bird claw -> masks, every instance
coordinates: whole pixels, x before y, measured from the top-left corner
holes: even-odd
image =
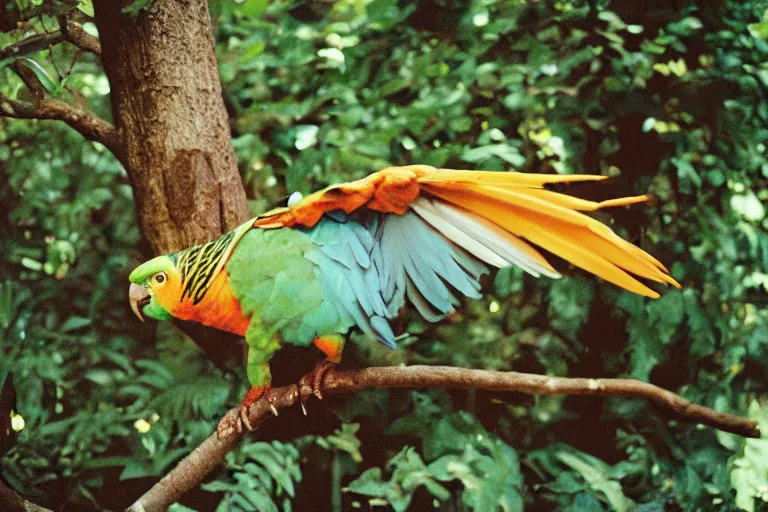
[[[246,405],[241,405],[240,410],[240,418],[244,427],[250,432],[254,430],[254,427],[251,423],[249,419],[249,409],[252,404]],[[266,390],[260,398],[266,399],[270,410],[274,416],[278,417],[278,410],[275,405],[275,399],[272,393],[272,388]]]
[[[249,407],[251,406],[248,405],[240,407],[239,414],[242,426],[244,426],[247,431],[253,431],[254,429],[248,417]]]
[[[300,385],[302,388],[305,386],[309,387],[314,395],[321,400],[323,399],[322,387],[328,372],[335,367],[335,363],[328,360],[323,360],[318,363],[312,371],[312,372],[301,378]],[[303,407],[307,397],[302,393],[302,407]],[[304,409],[305,413],[306,415],[306,409]]]
[[[266,387],[260,388],[251,388],[237,411],[232,411],[232,414],[225,415],[220,421],[217,427],[217,438],[221,440],[235,432],[238,434],[242,434],[244,430],[250,432],[255,429],[249,418],[250,406],[262,397],[267,400],[270,410],[275,416],[278,416],[278,410],[275,405],[275,397],[273,397],[271,388]]]

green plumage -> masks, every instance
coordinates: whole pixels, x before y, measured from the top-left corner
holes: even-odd
[[[448,286],[467,296],[478,297],[479,279],[485,268],[430,228],[421,218],[410,212],[402,216],[369,215],[363,220],[337,212],[325,217],[312,228],[250,229],[240,237],[234,237],[235,248],[225,266],[231,290],[249,321],[245,336],[248,347],[248,377],[255,389],[270,386],[271,378],[268,362],[283,343],[307,347],[317,338],[342,337],[354,326],[391,348],[396,348],[395,335],[388,322],[396,316],[408,297],[427,320],[436,321],[452,311],[457,301]]]
[[[292,229],[266,230],[254,229],[246,233],[239,242],[226,266],[233,294],[238,299],[245,314],[252,317],[246,337],[273,337],[278,334],[281,341],[301,346],[309,346],[315,336],[347,332],[354,322],[348,317],[342,318],[332,304],[322,296],[321,280],[317,275],[317,266],[305,256],[318,248],[305,231]]]

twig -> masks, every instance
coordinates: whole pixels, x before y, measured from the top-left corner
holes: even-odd
[[[101,143],[111,151],[118,159],[122,159],[124,155],[123,143],[118,131],[114,126],[87,109],[79,109],[65,102],[45,96],[45,88],[34,73],[24,61],[16,61],[11,67],[19,76],[33,95],[35,100],[31,102],[11,99],[0,93],[0,116],[22,119],[57,120],[64,122],[80,133],[87,139]]]
[[[630,379],[598,379],[554,377],[514,372],[504,372],[445,367],[413,366],[409,367],[375,367],[357,370],[340,371],[332,369],[326,374],[321,387],[323,393],[349,393],[371,388],[445,388],[519,392],[531,394],[556,394],[642,397],[686,421],[701,423],[728,432],[747,437],[760,438],[760,432],[756,421],[713,410],[693,403],[676,394],[648,383]],[[244,435],[238,427],[224,431],[220,440],[215,432],[129,508],[129,512],[147,512],[164,511],[185,492],[199,485],[207,473],[224,460],[225,455],[237,445]],[[269,392],[269,400],[263,397],[250,406],[248,418],[255,429],[268,417],[272,415],[271,407],[278,409],[294,406],[314,392],[306,383],[311,379],[303,379],[301,384],[275,388]],[[235,408],[227,412],[219,424],[240,426],[239,411]]]

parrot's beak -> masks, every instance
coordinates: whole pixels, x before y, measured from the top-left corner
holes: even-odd
[[[142,308],[150,303],[150,296],[148,291],[145,287],[132,282],[129,288],[129,299],[131,308],[138,318],[143,322],[145,317],[142,314]]]

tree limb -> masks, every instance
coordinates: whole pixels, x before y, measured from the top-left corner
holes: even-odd
[[[77,6],[77,0],[66,0],[58,2],[46,1],[37,5],[21,10],[15,2],[4,2],[0,3],[0,32],[6,32],[16,29],[20,24],[43,15],[47,15],[52,16],[60,12],[69,11]]]
[[[0,61],[10,58],[19,57],[44,50],[61,42],[66,41],[83,50],[88,51],[97,55],[101,56],[101,44],[99,38],[87,33],[82,26],[71,19],[72,13],[64,13],[57,16],[60,30],[32,35],[7,47],[0,49]]]
[[[33,71],[22,61],[17,61],[12,64],[11,68],[17,73],[34,97],[32,102],[11,99],[0,93],[0,116],[22,119],[57,120],[64,122],[81,134],[87,139],[101,143],[111,151],[119,160],[123,160],[124,152],[123,142],[117,129],[111,124],[87,109],[80,109],[60,100],[45,96],[45,88]]]
[[[61,32],[66,40],[81,49],[95,54],[101,57],[101,44],[99,38],[87,33],[82,26],[72,21],[67,14],[58,17]]]
[[[20,61],[15,61],[10,67],[19,77],[28,89],[37,100],[42,99],[45,95],[45,87],[35,73],[26,62]]]
[[[123,153],[123,145],[117,129],[112,125],[89,110],[76,108],[62,101],[46,97],[40,98],[32,102],[13,100],[0,93],[0,116],[22,119],[57,120],[64,122],[83,135],[86,139],[98,142],[102,144],[115,154],[118,159],[122,159]]]
[[[379,367],[342,371],[330,369],[322,382],[321,391],[325,393],[349,393],[371,388],[443,388],[466,389],[473,388],[491,391],[506,391],[533,394],[557,394],[641,397],[665,409],[683,421],[701,423],[728,432],[747,437],[758,438],[760,434],[757,421],[720,412],[693,403],[676,394],[652,384],[630,379],[599,379],[555,377],[514,372],[504,372],[446,367],[411,366],[407,367]],[[237,445],[244,435],[238,409],[234,408],[227,412],[219,424],[227,426],[220,439],[215,432],[129,508],[129,512],[147,512],[164,511],[185,492],[197,486],[212,469],[224,460],[225,455]],[[295,405],[313,394],[308,376],[298,384],[273,389],[249,407],[248,419],[255,429],[272,413],[272,406],[277,410]]]
[[[53,31],[55,32],[44,33],[33,35],[5,48],[0,49],[0,61],[10,58],[23,56],[29,54],[41,51],[59,43],[64,40],[64,34],[60,31]]]

